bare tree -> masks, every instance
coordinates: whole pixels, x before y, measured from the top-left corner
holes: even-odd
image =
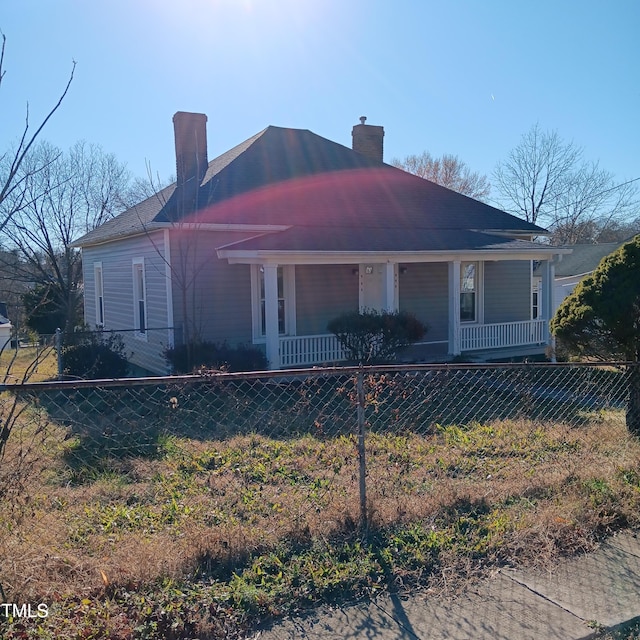
[[[519,145],[511,151],[506,161],[499,163],[494,173],[494,180],[501,195],[501,204],[507,210],[535,224],[545,225],[553,231],[552,242],[559,244],[596,241],[598,234],[616,221],[631,216],[637,207],[636,188],[631,182],[616,186],[613,175],[600,167],[598,163],[588,163],[583,160],[583,150],[572,143],[564,142],[555,131],[546,133],[536,124],[523,137]]]
[[[105,222],[122,208],[130,180],[129,171],[111,154],[107,154],[98,146],[79,142],[66,153],[44,142],[39,142],[23,161],[17,176],[22,184],[20,191],[11,193],[0,208],[6,222],[1,242],[11,256],[20,256],[20,263],[13,265],[15,279],[35,284],[29,295],[31,316],[37,316],[39,308],[44,321],[51,321],[68,331],[81,322],[82,269],[80,252],[70,245],[74,239]]]
[[[519,145],[511,151],[506,161],[499,163],[494,173],[494,178],[502,197],[505,208],[535,225],[540,218],[548,217],[555,206],[561,193],[566,187],[566,180],[581,159],[582,151],[571,143],[564,143],[556,132],[543,132],[536,123],[523,137]]]
[[[0,247],[0,300],[6,305],[7,313],[7,317],[11,320],[12,326],[16,336],[21,335],[24,327],[25,318],[23,304],[23,296],[28,289],[29,284],[23,280],[16,280],[14,275],[22,269],[23,263],[21,258],[15,250],[9,252]]]
[[[74,76],[75,62],[73,62],[72,70],[68,81],[61,95],[55,105],[31,134],[30,130],[29,108],[27,104],[25,123],[16,145],[12,150],[4,152],[0,157],[0,207],[5,201],[9,196],[16,205],[20,206],[21,200],[20,196],[27,176],[21,169],[29,153],[46,124],[61,105],[68,91]],[[0,32],[2,39],[2,44],[0,52],[0,88],[5,75],[4,60],[6,41],[6,36]],[[4,207],[0,219],[0,231],[2,231],[13,215],[13,211]],[[42,167],[32,166],[31,171],[39,171]]]
[[[618,226],[620,221],[628,220],[637,208],[636,189],[632,183],[628,183],[615,186],[613,175],[599,167],[597,163],[581,165],[575,172],[567,176],[565,187],[559,195],[552,211],[552,220],[550,226],[552,233],[551,240],[555,244],[597,243],[599,238]]]
[[[434,158],[425,150],[421,155],[410,155],[401,160],[393,158],[391,165],[470,197],[480,200],[486,200],[490,192],[490,184],[487,177],[471,170],[467,165],[456,156],[445,153],[441,158]]]
[[[614,220],[609,223],[606,228],[599,230],[596,239],[596,243],[621,242],[632,239],[631,238],[640,233],[640,216],[634,219],[622,222]]]

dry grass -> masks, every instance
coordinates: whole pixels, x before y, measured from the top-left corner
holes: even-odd
[[[57,362],[55,350],[51,347],[31,346],[15,350],[7,348],[0,352],[0,382],[7,384],[17,384],[28,381],[33,382],[55,379],[57,372]]]
[[[93,476],[78,476],[73,462],[80,445],[67,427],[50,423],[42,428],[43,413],[28,409],[8,445],[3,466],[5,478],[30,442],[29,480],[11,495],[11,508],[0,512],[0,581],[10,602],[57,602],[59,617],[76,620],[79,629],[100,621],[103,637],[133,638],[132,626],[153,618],[155,626],[145,637],[162,637],[155,604],[169,601],[191,611],[187,595],[206,584],[212,607],[232,607],[225,615],[241,628],[252,616],[273,615],[296,606],[295,598],[310,602],[336,591],[348,595],[388,585],[417,584],[439,586],[444,575],[469,574],[493,563],[547,564],[562,554],[590,548],[598,538],[618,528],[640,524],[640,443],[628,436],[621,413],[598,415],[581,428],[519,421],[442,427],[427,435],[369,434],[367,442],[368,495],[371,542],[362,545],[355,532],[359,500],[356,439],[350,436],[271,439],[254,433],[216,441],[163,435],[155,456],[114,459]],[[219,633],[210,618],[200,616],[189,634]],[[80,633],[73,625],[63,632],[47,627],[50,638]],[[300,587],[301,574],[314,580],[313,587]],[[148,610],[138,601],[147,592]]]

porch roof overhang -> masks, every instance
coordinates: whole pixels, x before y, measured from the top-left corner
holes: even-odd
[[[543,254],[538,252],[446,251],[418,252],[409,253],[403,252],[300,252],[269,251],[250,252],[219,250],[218,257],[227,259],[230,264],[260,264],[271,263],[281,265],[312,264],[350,264],[373,263],[413,263],[436,262],[469,261],[554,260],[559,252],[547,252]]]
[[[556,247],[534,242],[468,230],[398,229],[379,228],[362,230],[355,229],[311,227],[301,228],[294,227],[281,233],[272,233],[226,245],[217,249],[218,257],[232,263],[327,264],[357,264],[365,262],[446,262],[458,260],[548,260],[570,253],[571,249]]]

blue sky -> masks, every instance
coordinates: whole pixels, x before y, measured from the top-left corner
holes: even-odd
[[[351,129],[361,115],[368,115],[368,123],[385,126],[385,160],[427,150],[436,155],[455,153],[473,169],[488,175],[536,122],[585,148],[585,159],[597,160],[621,181],[640,177],[640,2],[636,0],[455,0],[435,2],[419,0],[0,0],[0,28],[6,37],[5,76],[0,93],[0,153],[22,129],[27,101],[34,125],[56,101],[76,60],[76,75],[64,104],[44,131],[44,138],[65,149],[82,138],[114,153],[136,175],[145,176],[147,163],[163,178],[175,173],[172,116],[178,110],[207,113],[210,159],[270,125],[308,129],[350,147]]]

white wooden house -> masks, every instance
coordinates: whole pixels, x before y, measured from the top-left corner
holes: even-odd
[[[412,311],[430,327],[422,343],[414,348],[411,357],[420,360],[443,360],[466,352],[521,353],[542,352],[549,339],[548,324],[553,308],[549,294],[540,301],[538,317],[532,315],[532,265],[535,260],[550,293],[557,256],[571,251],[532,241],[547,231],[507,213],[385,164],[382,159],[384,129],[364,123],[354,126],[352,150],[305,130],[269,127],[215,159],[207,161],[206,115],[178,112],[174,117],[178,181],[76,241],[75,246],[82,246],[86,321],[113,330],[134,330],[126,333],[135,364],[152,373],[167,372],[163,351],[175,341],[187,338],[261,345],[272,369],[339,361],[343,355],[334,337],[327,332],[327,322],[342,312],[364,308]]]

